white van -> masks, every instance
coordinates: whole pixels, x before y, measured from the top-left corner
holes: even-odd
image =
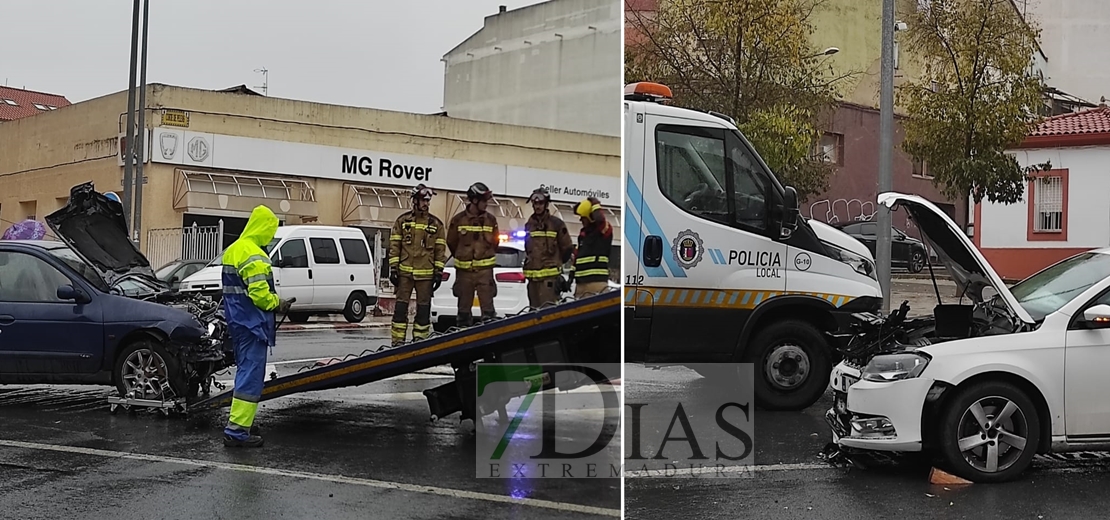
[[[800,218],[795,189],[783,186],[727,116],[659,104],[672,96],[668,87],[650,82],[626,86],[624,107],[626,186],[624,234],[631,251],[624,255],[625,297],[625,361],[655,363],[739,362],[755,364],[755,403],[766,409],[795,410],[810,406],[825,392],[836,355],[825,333],[836,331],[838,315],[881,308],[882,296],[872,255],[861,242],[825,224]]]
[[[288,318],[292,322],[303,323],[313,314],[343,314],[348,322],[362,322],[369,308],[377,304],[377,272],[364,234],[356,228],[332,226],[305,225],[280,226],[272,242],[263,248],[270,255],[277,292],[281,298],[296,298]],[[222,253],[202,269],[181,282],[181,292],[217,293],[221,291]]]

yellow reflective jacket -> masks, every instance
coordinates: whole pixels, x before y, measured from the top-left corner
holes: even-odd
[[[267,253],[262,248],[271,242],[277,230],[279,221],[272,211],[264,206],[256,206],[253,211],[240,237],[225,250],[222,259],[223,304],[227,321],[232,332],[245,329],[259,338],[273,344],[273,311],[279,303],[273,279],[270,261]]]
[[[435,272],[444,270],[447,254],[447,247],[445,226],[440,219],[429,213],[418,214],[411,211],[403,214],[395,221],[390,234],[388,259],[391,268],[396,269],[404,276],[409,276],[416,280],[428,280],[433,278]]]

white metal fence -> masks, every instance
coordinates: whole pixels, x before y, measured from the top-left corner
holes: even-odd
[[[220,254],[223,249],[223,220],[216,226],[199,226],[195,225],[183,228],[175,228],[153,229],[148,232],[146,255],[154,269],[172,261],[180,259],[188,259],[211,260]]]

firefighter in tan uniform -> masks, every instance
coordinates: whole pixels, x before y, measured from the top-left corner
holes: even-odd
[[[529,307],[539,308],[548,303],[557,302],[561,292],[565,290],[561,267],[570,259],[574,251],[574,245],[565,223],[560,219],[549,213],[550,195],[545,188],[538,188],[529,196],[534,212],[525,225],[525,248],[526,258],[523,269],[528,282]]]
[[[499,241],[499,232],[496,218],[486,210],[487,204],[492,197],[492,193],[487,186],[480,182],[472,185],[467,192],[468,202],[464,210],[454,216],[448,224],[447,243],[454,258],[457,280],[453,286],[454,295],[458,298],[457,326],[466,327],[473,324],[472,307],[476,293],[483,319],[495,318],[496,314],[493,302],[496,292],[493,270],[496,265],[496,251]]]
[[[434,197],[434,191],[421,184],[412,190],[412,210],[403,214],[395,221],[390,234],[389,249],[390,280],[396,289],[395,309],[392,322],[391,335],[393,346],[402,343],[407,334],[409,301],[415,288],[417,302],[412,334],[414,340],[426,339],[430,334],[430,312],[432,295],[442,282],[442,274],[446,259],[445,227],[440,219],[429,213],[430,200]]]

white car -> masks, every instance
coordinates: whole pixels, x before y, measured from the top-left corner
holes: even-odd
[[[519,313],[528,307],[527,286],[523,271],[525,257],[523,240],[501,241],[497,249],[494,275],[497,286],[497,292],[493,302],[498,317]],[[457,300],[452,291],[456,276],[453,257],[447,261],[443,274],[441,285],[433,294],[431,312],[431,319],[434,330],[443,331],[455,325],[457,317]],[[481,313],[476,296],[471,311],[473,317],[480,317]]]
[[[289,321],[301,323],[307,321],[311,315],[341,313],[350,322],[362,322],[368,310],[377,303],[377,274],[365,235],[356,228],[333,226],[295,225],[279,227],[273,240],[262,249],[271,257],[276,291],[281,298],[297,298],[290,310]],[[222,289],[222,253],[207,266],[181,281],[180,291],[218,294]]]
[[[878,203],[906,209],[963,291],[967,305],[938,306],[933,317],[904,320],[906,307],[886,318],[875,315],[856,315],[855,332],[841,337],[845,361],[834,368],[831,379],[835,400],[826,417],[833,431],[833,442],[850,457],[885,452],[927,452],[950,472],[975,482],[998,482],[1014,479],[1028,467],[1036,453],[1110,449],[1110,380],[1105,373],[1110,365],[1110,247],[1081,253],[1053,265],[1008,288],[959,227],[936,206],[917,196],[883,193]],[[994,297],[983,298],[983,289],[994,290]]]

